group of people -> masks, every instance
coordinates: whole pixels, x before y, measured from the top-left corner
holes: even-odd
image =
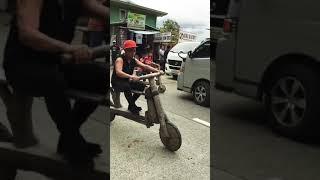
[[[123,45],[124,53],[117,57],[114,64],[114,68],[111,80],[112,86],[117,91],[123,92],[128,102],[128,110],[134,114],[138,114],[143,108],[137,106],[135,102],[139,97],[141,95],[132,93],[132,89],[133,90],[143,91],[145,88],[145,84],[139,81],[139,77],[133,74],[136,67],[140,67],[142,69],[149,72],[158,72],[159,70],[152,67],[140,61],[136,56],[136,50],[137,46],[135,41],[131,40],[126,40]]]
[[[160,65],[160,69],[164,71],[165,69],[165,65],[168,54],[171,49],[171,47],[170,45],[164,46],[166,45],[161,45],[159,49],[158,55],[158,59],[155,59],[154,55],[153,54],[154,51],[152,49],[148,49],[144,51],[147,53],[140,53],[136,52],[135,55],[135,59],[136,59],[143,63],[147,65],[152,65],[152,63],[155,63]],[[124,53],[124,49],[116,44],[116,42],[114,39],[112,46],[109,48],[111,48],[111,52],[112,64],[114,64],[117,57],[123,54]]]

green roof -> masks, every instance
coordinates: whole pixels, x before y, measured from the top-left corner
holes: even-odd
[[[126,27],[127,25],[128,24],[124,21],[120,21],[122,22],[113,22],[109,24],[112,25],[123,25],[123,27]],[[153,27],[151,26],[146,24],[145,26],[147,31],[148,30],[158,31],[161,30],[155,27]]]
[[[116,5],[123,6],[129,8],[137,9],[141,11],[142,12],[143,12],[156,15],[159,17],[161,17],[166,15],[169,13],[164,12],[149,8],[136,4],[128,0],[110,0],[110,4],[118,4]]]

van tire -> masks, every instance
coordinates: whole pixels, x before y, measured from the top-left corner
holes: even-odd
[[[320,110],[320,78],[319,74],[315,68],[302,64],[288,64],[273,71],[273,72],[267,83],[267,87],[265,91],[266,99],[265,103],[268,114],[268,121],[272,129],[276,132],[284,136],[298,140],[308,140],[312,137],[315,137],[319,135],[318,131],[320,122],[318,118]]]
[[[194,86],[192,91],[194,102],[199,105],[208,107],[209,105],[210,107],[210,83],[205,81],[198,81]]]

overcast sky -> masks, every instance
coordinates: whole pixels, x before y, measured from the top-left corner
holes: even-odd
[[[178,22],[181,27],[183,31],[191,32],[195,33],[200,41],[206,38],[210,37],[210,30],[206,30],[210,28],[210,0],[197,0],[193,1],[189,0],[160,0],[162,1],[156,0],[130,0],[133,2],[140,5],[161,11],[168,13],[166,16],[158,18],[157,26],[159,27],[162,26],[162,22],[168,19],[172,19]]]

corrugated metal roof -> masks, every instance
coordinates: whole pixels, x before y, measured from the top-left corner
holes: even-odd
[[[110,4],[112,5],[113,3],[116,4],[123,5],[127,7],[127,8],[132,7],[130,8],[135,8],[148,13],[154,14],[161,17],[162,16],[164,16],[168,14],[168,13],[160,11],[146,7],[136,4],[129,0],[110,0]]]

